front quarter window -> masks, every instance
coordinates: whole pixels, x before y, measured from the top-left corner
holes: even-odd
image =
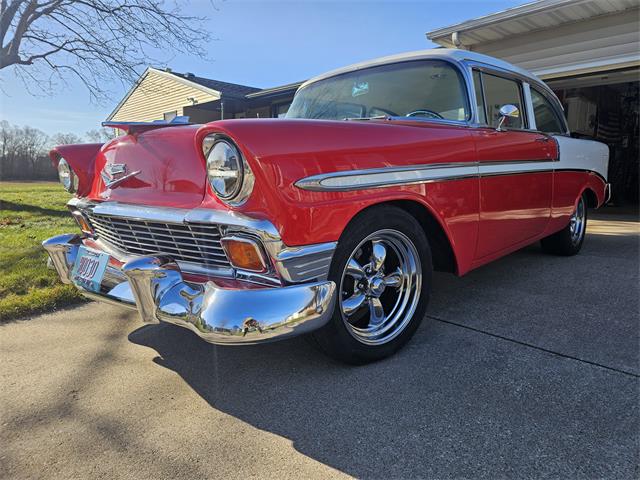
[[[439,60],[421,60],[371,67],[339,75],[312,83],[298,91],[286,116],[288,118],[297,118],[339,120],[350,118],[368,118],[382,116],[401,116],[460,121],[467,121],[470,116],[464,81],[456,68],[447,62]]]

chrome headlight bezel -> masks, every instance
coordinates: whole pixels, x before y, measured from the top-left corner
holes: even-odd
[[[57,170],[58,174],[58,178],[61,184],[66,191],[70,193],[76,193],[78,189],[79,180],[77,176],[70,165],[65,159],[61,157],[58,163]]]
[[[203,139],[202,147],[205,157],[208,183],[216,196],[227,205],[236,206],[243,204],[251,194],[255,179],[253,174],[246,160],[237,146],[230,138],[220,134],[210,134]],[[228,172],[235,172],[236,181],[231,188],[226,189],[226,183],[225,178],[229,177]]]

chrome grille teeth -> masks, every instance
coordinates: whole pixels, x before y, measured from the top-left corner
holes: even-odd
[[[89,213],[88,217],[96,233],[97,238],[123,252],[136,255],[153,255],[161,253],[169,255],[178,261],[197,263],[210,267],[231,268],[230,264],[220,242],[221,236],[219,226],[214,224],[175,224],[120,217],[114,217]]]

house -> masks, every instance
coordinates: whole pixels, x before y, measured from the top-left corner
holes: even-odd
[[[171,120],[174,116],[187,115],[193,123],[204,123],[220,119],[237,118],[263,118],[284,116],[296,90],[301,82],[268,89],[263,89],[200,77],[190,73],[178,73],[168,69],[160,69],[148,67],[108,117],[106,121],[138,121]]]
[[[542,0],[431,31],[426,34],[428,39],[444,47],[466,49],[500,58],[531,71],[545,81],[555,92],[563,104],[570,128],[574,135],[597,139],[608,144],[610,148],[609,178],[613,185],[614,200],[638,201],[639,155],[640,147],[638,135],[640,125],[638,111],[640,87],[640,45],[639,22],[640,13],[638,0]]]

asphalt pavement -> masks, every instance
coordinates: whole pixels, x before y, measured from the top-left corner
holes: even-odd
[[[639,478],[640,449],[640,340],[639,271],[640,226],[637,216],[606,211],[592,216],[582,253],[570,258],[547,256],[534,245],[459,278],[446,274],[436,274],[428,316],[409,345],[391,359],[363,367],[350,367],[335,363],[313,349],[303,338],[256,347],[217,347],[204,343],[189,331],[170,325],[142,326],[135,313],[95,303],[0,326],[0,478],[128,478],[132,479],[259,478],[504,478]]]

